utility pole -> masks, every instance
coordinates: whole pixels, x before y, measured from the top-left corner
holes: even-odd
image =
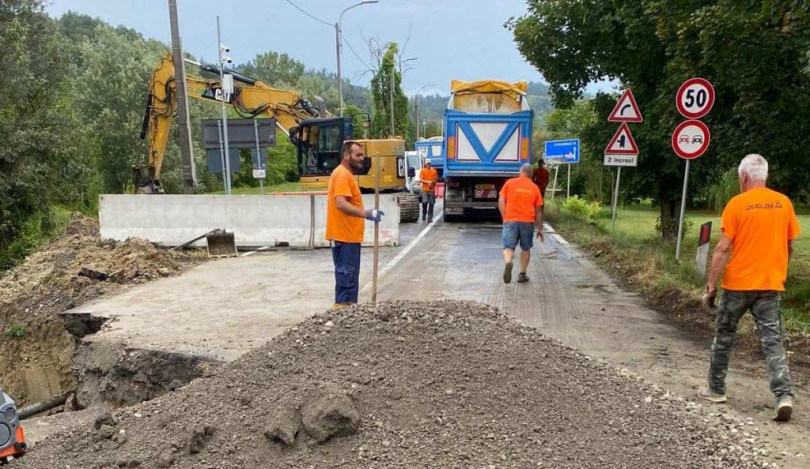
[[[414,108],[415,106],[415,116],[414,120],[416,128],[416,137],[415,141],[419,141],[420,132],[419,131],[419,96],[418,93],[415,97]]]
[[[224,54],[230,50],[222,44],[221,40],[219,16],[217,16],[217,28],[218,50],[219,68],[220,72],[221,96],[222,102],[221,106],[222,114],[224,142],[225,164],[224,169],[226,186],[225,188],[227,196],[231,194],[231,177],[230,170],[229,147],[226,103],[228,98],[228,94],[225,89],[223,59],[227,57]]]
[[[178,105],[178,120],[180,135],[180,146],[182,162],[182,169],[184,190],[185,194],[193,194],[196,183],[196,174],[191,137],[189,112],[186,87],[186,78],[181,40],[178,23],[177,0],[168,0],[169,7],[173,62],[175,71],[176,98]]]
[[[339,101],[338,105],[339,116],[343,117],[343,106],[342,85],[341,62],[341,29],[339,21],[338,23],[335,23],[336,39],[337,70],[338,90],[338,95]]]
[[[338,96],[339,100],[338,104],[339,110],[339,116],[343,116],[343,102],[342,85],[341,62],[342,43],[341,39],[342,33],[342,16],[349,10],[362,5],[378,3],[379,0],[363,0],[358,3],[348,7],[342,11],[338,22],[335,23],[336,37],[337,73],[338,87]]]

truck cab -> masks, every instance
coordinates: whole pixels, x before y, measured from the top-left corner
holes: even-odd
[[[445,166],[444,141],[443,137],[438,136],[421,140],[415,143],[416,150],[425,161],[430,161],[433,168],[437,170],[440,182],[442,180]]]
[[[406,176],[406,187],[408,191],[413,194],[421,194],[421,185],[420,172],[424,165],[424,160],[417,151],[406,151],[405,154]]]

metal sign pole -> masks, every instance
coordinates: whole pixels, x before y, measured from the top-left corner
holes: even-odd
[[[227,97],[223,89],[221,89],[222,102],[221,106],[223,125],[223,131],[225,155],[225,165],[223,169],[226,175],[225,179],[226,181],[226,194],[231,195],[231,182],[229,149],[228,138],[227,115],[226,105]],[[220,75],[220,84],[223,84],[224,80],[223,76],[224,74],[222,58],[220,26],[219,16],[217,16],[217,29],[218,51]]]
[[[257,163],[258,168],[260,171],[263,169],[262,162],[258,131],[259,125],[258,120],[254,118],[254,128],[256,149]],[[263,178],[259,178],[260,188],[260,193],[263,194]]]
[[[688,181],[690,164],[690,160],[687,158],[684,176],[684,182],[682,196],[682,200],[680,214],[676,247],[676,261],[680,260],[681,249],[684,219],[686,202]]]
[[[567,197],[565,198],[570,198],[570,192],[571,172],[571,163],[570,163],[566,166],[568,166],[567,179]]]
[[[225,170],[225,155],[224,150],[225,148],[223,139],[222,126],[222,120],[217,120],[218,133],[219,137],[220,153],[221,164],[221,168],[223,180],[223,187],[227,189],[227,182]]]
[[[615,232],[615,225],[617,213],[617,209],[619,188],[621,171],[622,166],[618,166],[617,171],[616,181],[615,188],[613,195],[612,221],[611,233],[614,234]]]
[[[557,180],[559,165],[555,163],[555,170],[554,183],[552,191],[551,199],[553,202],[556,193],[557,187]]]
[[[373,259],[373,274],[372,297],[372,303],[376,305],[377,301],[378,277],[378,265],[379,243],[379,222],[374,222],[374,236]],[[381,169],[380,156],[379,154],[374,157],[376,161],[374,165],[375,169],[375,209],[379,211],[379,199],[380,177]]]

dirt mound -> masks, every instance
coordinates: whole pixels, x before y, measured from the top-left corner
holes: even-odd
[[[141,467],[203,468],[288,467],[550,467],[559,468],[620,467],[731,468],[764,467],[762,449],[753,447],[757,432],[707,411],[543,336],[538,330],[520,325],[491,307],[468,302],[384,303],[375,308],[365,305],[315,316],[264,346],[173,393],[106,416],[91,426],[43,441],[20,462],[19,468],[83,467],[88,468]]]
[[[38,400],[76,386],[71,371],[71,361],[76,341],[66,330],[62,319],[57,314],[114,290],[121,284],[139,283],[163,276],[175,275],[198,261],[200,256],[161,249],[143,240],[135,239],[120,243],[102,241],[99,236],[98,222],[76,213],[63,233],[31,255],[22,263],[0,277],[0,333],[4,334],[0,343],[0,386],[21,402]],[[106,281],[100,281],[77,275],[82,267],[90,267],[110,275]]]

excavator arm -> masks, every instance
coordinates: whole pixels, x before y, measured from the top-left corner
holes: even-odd
[[[150,85],[140,138],[147,140],[147,179],[143,178],[142,167],[134,165],[136,191],[140,193],[162,193],[163,189],[160,183],[160,176],[172,121],[176,111],[177,105],[175,97],[176,85],[172,55],[166,54],[155,69]],[[298,93],[294,91],[276,89],[260,81],[231,71],[227,72],[234,76],[234,93],[225,97],[225,101],[242,117],[251,118],[259,116],[276,119],[277,124],[287,133],[303,120],[320,116],[320,112]],[[221,103],[223,94],[220,80],[186,75],[188,97]],[[220,70],[214,66],[203,64],[201,70],[218,74]]]

